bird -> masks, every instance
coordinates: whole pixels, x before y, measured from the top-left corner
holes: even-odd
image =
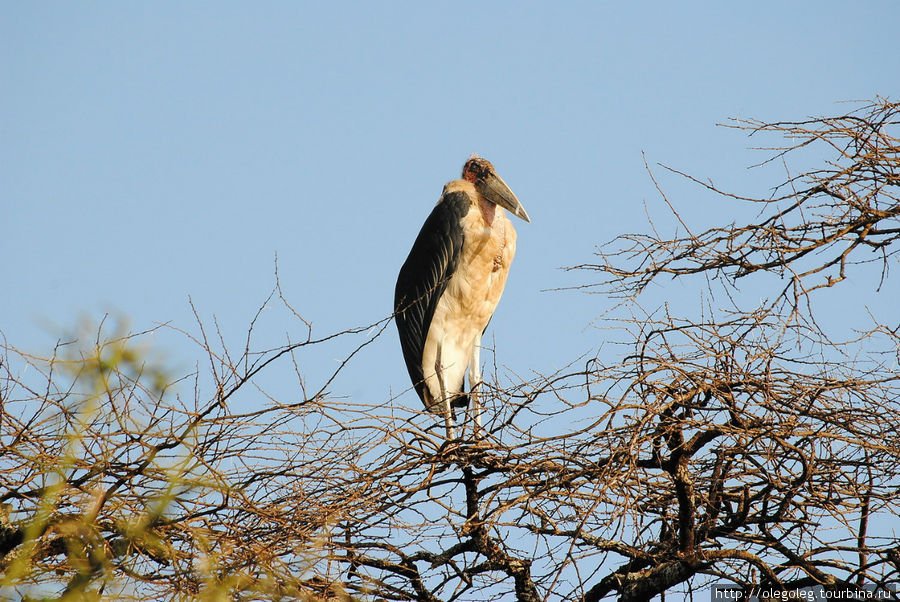
[[[464,164],[460,178],[446,184],[438,201],[424,223],[399,273],[395,287],[394,314],[406,367],[416,392],[428,411],[443,417],[448,439],[455,439],[453,408],[472,406],[476,428],[481,429],[481,403],[478,397],[482,382],[480,363],[481,340],[501,297],[516,249],[517,235],[512,223],[505,215],[507,211],[527,222],[531,221],[522,204],[487,159],[473,154]],[[470,393],[465,393],[464,382],[467,367]]]

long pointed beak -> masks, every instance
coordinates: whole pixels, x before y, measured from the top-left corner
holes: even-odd
[[[479,186],[482,195],[489,201],[506,209],[515,215],[527,222],[531,221],[526,211],[516,196],[505,182],[497,174],[490,174]]]

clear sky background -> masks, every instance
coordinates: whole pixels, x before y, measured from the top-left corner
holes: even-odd
[[[756,141],[715,124],[736,116],[782,121],[845,111],[839,101],[887,96],[896,99],[900,80],[900,2],[649,3],[549,2],[325,3],[1,2],[0,17],[0,330],[14,347],[44,353],[83,316],[125,315],[136,332],[165,322],[194,329],[189,295],[204,320],[216,315],[227,340],[240,347],[248,324],[273,285],[276,252],[283,292],[319,335],[371,323],[390,315],[396,274],[444,183],[454,178],[473,151],[490,159],[530,212],[532,224],[516,221],[519,247],[507,289],[485,340],[495,340],[499,366],[522,375],[550,371],[601,346],[607,335],[596,321],[613,303],[601,295],[547,290],[590,282],[590,276],[559,269],[591,261],[594,248],[622,233],[647,230],[644,203],[654,212],[661,207],[641,155],[744,193],[765,195],[785,174],[745,169],[766,157],[749,149]],[[393,327],[356,357],[350,371],[332,387],[335,393],[381,401],[410,387]],[[735,208],[661,173],[661,182],[688,217],[706,224],[730,220]],[[160,333],[154,345],[171,367],[187,372],[203,356],[180,335]],[[261,346],[304,336],[299,322],[263,311]],[[313,383],[322,379],[353,344],[349,341],[304,357],[302,368]],[[697,283],[673,284],[664,295],[690,299]],[[409,391],[401,402],[419,404]]]

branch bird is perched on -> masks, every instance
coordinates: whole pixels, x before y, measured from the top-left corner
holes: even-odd
[[[403,355],[415,389],[428,410],[444,417],[448,438],[455,439],[451,407],[465,407],[471,403],[476,425],[481,425],[478,388],[481,383],[480,360],[481,338],[501,297],[516,248],[516,233],[504,209],[529,222],[525,209],[488,160],[473,155],[464,165],[461,178],[445,184],[441,197],[422,227],[400,272],[396,283],[394,307]],[[471,395],[465,393],[464,380],[468,367]]]

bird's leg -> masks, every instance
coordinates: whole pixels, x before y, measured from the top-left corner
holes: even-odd
[[[474,420],[474,432],[476,439],[479,434],[482,425],[481,420],[481,405],[480,392],[482,381],[480,362],[481,334],[479,333],[475,339],[469,369],[470,395],[471,410]]]
[[[440,391],[440,396],[441,410],[444,416],[447,435],[448,440],[455,440],[455,433],[450,401],[450,395],[447,393],[444,381],[441,360],[442,342],[437,344],[435,363],[435,372],[438,380]]]
[[[455,432],[453,420],[452,415],[450,408],[450,403],[449,398],[445,397],[444,400],[445,423],[447,436],[447,439],[451,441],[456,439]]]

